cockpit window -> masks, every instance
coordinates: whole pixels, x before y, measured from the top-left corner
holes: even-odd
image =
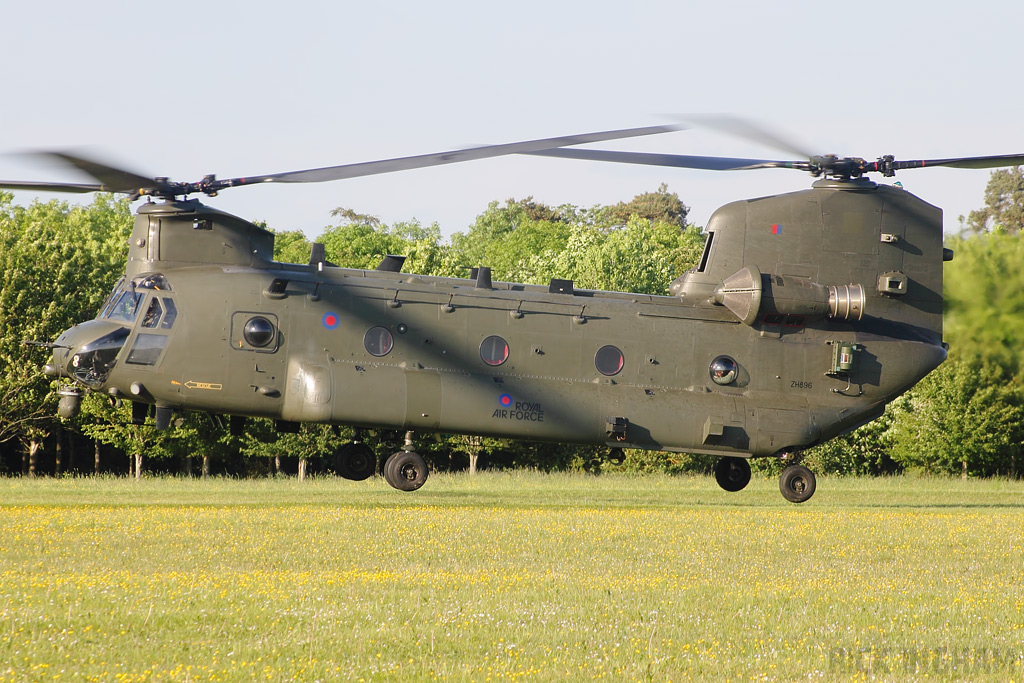
[[[137,288],[164,291],[170,291],[170,287],[166,279],[162,274],[157,273],[141,277],[141,278],[136,285]]]
[[[97,318],[102,318],[106,317],[116,301],[121,291],[121,286],[124,281],[124,277],[121,277],[104,301],[100,309],[100,312]]]
[[[155,328],[159,322],[162,314],[162,307],[158,298],[154,297],[150,302],[142,322],[142,327],[147,328]]]
[[[170,329],[173,325],[177,316],[177,310],[173,299],[167,298],[163,298],[163,301],[166,308],[166,312],[163,321],[160,325],[161,329]]]
[[[707,233],[705,246],[699,264],[697,268],[697,272],[704,272],[707,266],[714,238],[715,233],[712,231]]]
[[[155,365],[168,340],[168,336],[157,334],[139,334],[132,349],[127,358],[125,363],[140,365]]]
[[[106,317],[112,320],[117,320],[132,323],[138,315],[138,311],[143,294],[127,290],[122,292],[106,312]]]

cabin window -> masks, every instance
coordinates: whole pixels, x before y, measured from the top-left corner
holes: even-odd
[[[704,272],[708,264],[710,254],[715,234],[714,230],[707,233],[705,245],[699,264],[697,268],[697,272]]]
[[[242,331],[245,342],[254,347],[260,348],[268,346],[276,337],[276,330],[272,322],[266,318],[261,316],[256,316],[248,320],[245,324]]]
[[[509,358],[509,347],[506,341],[502,337],[495,335],[491,335],[484,339],[480,347],[480,354],[483,361],[490,366],[500,366]]]
[[[231,317],[231,328],[230,344],[233,349],[261,353],[275,353],[284,339],[282,332],[278,325],[278,319],[274,314],[240,311],[235,311]],[[168,325],[166,318],[179,314],[169,298],[164,298],[164,302],[168,305],[168,312],[165,318],[164,326]]]
[[[613,376],[619,374],[623,368],[624,364],[624,358],[621,350],[611,345],[607,345],[600,348],[595,355],[595,365],[597,370],[602,374],[606,376]]]
[[[738,374],[738,366],[735,360],[728,356],[719,356],[714,359],[710,365],[709,370],[712,381],[720,385],[727,385],[732,383],[736,378]]]
[[[376,326],[367,331],[364,336],[364,346],[367,352],[374,356],[379,357],[387,355],[393,349],[393,337],[390,331],[384,327]]]

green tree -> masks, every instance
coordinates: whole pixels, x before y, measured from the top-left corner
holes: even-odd
[[[983,208],[970,213],[964,229],[974,233],[980,233],[990,231],[1016,235],[1024,228],[1024,168],[1018,166],[1011,168],[993,171],[987,184],[985,192],[985,204]]]
[[[666,222],[655,222],[633,215],[624,228],[607,231],[597,227],[582,225],[574,226],[564,248],[554,259],[555,268],[583,288],[654,294],[667,294],[668,286],[677,276],[697,262],[703,247],[704,238],[698,229],[692,226],[684,229]]]
[[[652,473],[657,472],[675,475],[689,473],[711,474],[719,458],[713,455],[631,449],[625,449],[625,460],[622,465],[622,471],[636,473]],[[759,461],[752,461],[755,465]]]
[[[105,396],[95,393],[89,393],[83,398],[81,414],[75,420],[82,433],[102,443],[113,446],[128,455],[132,463],[132,472],[136,479],[141,479],[145,458],[170,458],[173,452],[168,448],[169,439],[173,438],[174,430],[156,430],[153,418],[147,418],[146,424],[136,425],[131,422],[131,403],[127,401],[123,402],[112,402]]]
[[[248,431],[242,442],[242,450],[247,456],[268,459],[273,459],[283,455],[299,458],[298,479],[305,479],[310,460],[319,459],[328,460],[340,446],[350,440],[350,430],[337,430],[330,425],[315,423],[303,423],[297,433],[280,433],[273,430],[269,421],[261,420],[262,424]]]
[[[660,222],[674,225],[681,229],[687,226],[686,221],[689,209],[682,201],[677,194],[668,192],[668,185],[663,183],[655,192],[649,192],[638,195],[628,202],[623,202],[607,207],[607,215],[608,219],[619,225],[626,225],[633,216],[646,219],[652,222]]]
[[[274,255],[274,261],[286,263],[307,263],[311,253],[311,244],[302,231],[290,231],[275,232]]]
[[[959,474],[964,477],[1015,474],[1024,436],[1024,392],[1019,382],[1002,364],[975,356],[962,359],[952,357],[908,393],[893,403],[894,419],[891,430],[893,459],[904,467],[918,469],[930,473]]]
[[[1001,363],[1007,363],[1016,372],[1020,367],[1021,341],[1024,337],[1024,237],[1020,234],[1002,234],[992,233],[951,240],[948,245],[954,250],[955,258],[944,266],[944,292],[945,302],[944,337],[954,351],[961,356],[994,357]]]
[[[71,207],[65,202],[34,203],[26,208],[12,205],[11,193],[0,193],[0,403],[0,442],[18,438],[26,452],[29,472],[34,470],[34,458],[43,440],[56,424],[56,398],[51,389],[52,381],[40,372],[47,359],[47,351],[23,346],[24,340],[51,341],[72,325],[93,317],[107,292],[123,268],[132,221],[128,201],[103,194],[97,195],[90,206]]]
[[[244,468],[240,460],[240,449],[241,437],[233,436],[225,423],[211,415],[205,413],[189,412],[175,420],[163,444],[163,451],[171,458],[176,459],[179,463],[179,472],[183,475],[192,476],[192,463],[197,457],[200,462],[200,473],[203,478],[210,476],[214,463],[219,462],[227,472],[244,473]]]
[[[479,266],[491,267],[494,280],[534,283],[546,283],[553,275],[549,259],[563,247],[572,226],[564,218],[562,211],[534,201],[530,196],[524,200],[508,199],[504,205],[492,201],[466,233],[453,233],[445,274],[466,278],[468,269]]]
[[[440,227],[436,224],[426,227],[415,220],[397,223],[392,226],[385,225],[376,217],[356,213],[350,209],[338,208],[331,213],[348,221],[326,229],[316,240],[324,244],[328,259],[340,266],[348,268],[374,269],[387,254],[405,255],[407,259],[404,271],[427,274],[433,274],[438,270],[443,259],[444,248],[441,243]]]
[[[697,228],[685,225],[686,206],[663,185],[655,192],[638,195],[632,201],[609,207],[580,208],[566,204],[555,209],[528,199],[522,200],[508,199],[504,205],[492,202],[467,233],[454,233],[447,272],[464,276],[467,268],[478,265],[491,266],[494,279],[545,285],[553,277],[573,279],[578,287],[665,294],[669,283],[698,260],[704,239]]]
[[[902,466],[891,458],[892,440],[891,430],[894,419],[894,410],[887,410],[881,417],[851,432],[840,436],[807,451],[803,464],[819,473],[850,475],[878,475],[895,474],[902,471]]]

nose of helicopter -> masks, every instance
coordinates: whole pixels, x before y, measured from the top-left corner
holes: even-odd
[[[52,359],[44,368],[44,373],[50,376],[72,378],[94,389],[101,388],[114,366],[119,353],[130,333],[129,329],[118,323],[106,320],[93,320],[75,326],[61,334],[54,343]]]
[[[72,349],[65,345],[68,341],[68,334],[72,330],[68,330],[61,334],[53,345],[51,359],[43,368],[43,372],[46,376],[53,377],[62,377],[71,376],[64,369],[67,365],[68,358]]]
[[[46,376],[75,378],[75,364],[73,359],[81,357],[80,352],[96,339],[98,331],[92,325],[77,325],[62,333],[52,345],[52,360],[44,366],[43,372]],[[66,419],[73,419],[80,411],[82,397],[84,393],[77,383],[62,385],[56,390],[59,396],[58,415]]]

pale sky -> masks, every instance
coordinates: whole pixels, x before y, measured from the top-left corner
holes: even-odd
[[[31,149],[72,149],[97,156],[141,174],[194,182],[208,173],[229,177],[281,172],[537,138],[664,123],[664,113],[723,112],[756,120],[814,152],[905,159],[1024,153],[1024,90],[1020,86],[1024,4],[1015,1],[783,2],[596,1],[436,2],[184,1],[172,3],[80,2],[7,3],[0,52],[5,96],[0,110],[0,179],[77,181],[82,176],[5,153]],[[445,234],[466,230],[491,200],[529,197],[552,204],[613,204],[665,183],[691,207],[691,219],[703,226],[714,209],[729,201],[806,188],[812,179],[798,171],[713,172],[526,157],[501,158],[324,184],[244,186],[205,201],[224,210],[314,237],[332,221],[330,210],[341,205],[391,221],[439,222]],[[981,206],[989,171],[938,168],[903,172],[897,177],[907,189],[945,210],[946,232],[957,230],[957,217]],[[792,155],[706,129],[594,147],[789,160]],[[64,195],[71,202],[88,202],[88,196]],[[29,203],[32,193],[17,193],[18,202]]]

